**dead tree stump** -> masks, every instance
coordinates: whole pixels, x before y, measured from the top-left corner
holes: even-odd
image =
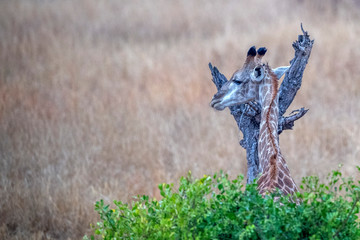
[[[295,57],[290,62],[290,67],[285,76],[279,90],[279,124],[278,128],[279,134],[284,130],[292,129],[294,122],[306,114],[308,110],[303,108],[293,111],[290,116],[284,117],[284,114],[292,102],[297,92],[301,86],[303,74],[311,53],[314,40],[310,40],[310,37],[301,24],[301,29],[303,34],[298,36],[298,40],[293,43],[292,45],[295,51]],[[257,151],[260,122],[260,108],[255,106],[259,103],[253,103],[252,106],[245,104],[230,107],[230,112],[233,116],[239,129],[243,134],[243,138],[239,143],[242,147],[246,149],[247,157],[247,182],[250,183],[258,176],[259,172],[258,149]],[[213,82],[219,90],[224,83],[228,81],[226,78],[216,67],[209,63],[209,67],[211,71]]]

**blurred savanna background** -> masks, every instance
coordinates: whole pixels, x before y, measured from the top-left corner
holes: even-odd
[[[360,153],[360,39],[360,2],[356,0],[338,1],[303,0],[295,1],[217,1],[213,0],[155,1],[125,0],[117,1],[4,0],[0,2],[0,239],[78,239],[90,232],[90,224],[98,220],[93,208],[95,201],[103,199],[110,204],[114,199],[131,202],[132,196],[144,194],[159,198],[157,184],[165,182],[175,182],[190,170],[197,177],[223,170],[233,176],[246,173],[245,151],[238,143],[242,137],[229,111],[217,112],[208,106],[216,89],[211,80],[208,62],[216,66],[228,77],[243,64],[249,46],[265,46],[269,49],[264,59],[273,67],[288,64],[294,55],[292,43],[301,32],[300,22],[315,41],[312,53],[303,78],[303,85],[288,111],[303,107],[311,109],[306,116],[296,122],[294,130],[283,132],[280,137],[281,148],[295,180],[300,183],[302,177],[315,174],[323,178],[341,163],[347,176],[356,176],[355,166],[359,165]]]

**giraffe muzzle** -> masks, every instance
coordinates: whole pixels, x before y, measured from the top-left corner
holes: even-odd
[[[220,103],[221,103],[222,99],[216,98],[214,97],[210,103],[210,106],[215,109],[221,111],[225,109]]]

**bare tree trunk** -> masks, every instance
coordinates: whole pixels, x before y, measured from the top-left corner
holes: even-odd
[[[310,40],[310,37],[306,31],[304,31],[301,24],[301,29],[303,34],[298,36],[298,40],[293,43],[292,45],[295,51],[295,57],[290,62],[291,66],[287,72],[279,90],[279,135],[284,130],[292,129],[294,122],[306,114],[307,110],[303,108],[292,112],[290,116],[286,117],[283,116],[286,111],[292,102],[297,92],[301,86],[303,73],[304,71],[313,46],[314,40]],[[247,175],[247,183],[251,182],[256,178],[259,173],[258,150],[257,152],[260,121],[260,108],[257,103],[253,103],[237,105],[237,106],[230,107],[230,111],[234,118],[240,131],[243,133],[243,138],[240,142],[241,146],[246,149],[247,155],[247,164],[248,168]],[[209,63],[209,66],[213,79],[212,79],[218,90],[219,90],[224,83],[228,81],[225,76]]]

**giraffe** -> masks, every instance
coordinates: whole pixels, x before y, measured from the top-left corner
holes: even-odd
[[[214,96],[210,105],[217,110],[223,110],[227,107],[245,103],[251,103],[253,100],[261,104],[261,117],[258,144],[259,168],[260,176],[257,181],[259,193],[263,195],[273,191],[277,188],[285,195],[296,193],[298,189],[291,175],[284,158],[281,153],[279,145],[278,124],[279,109],[278,108],[278,81],[289,67],[280,67],[273,70],[268,65],[261,62],[262,57],[266,54],[267,49],[263,47],[256,50],[255,45],[248,50],[246,61],[243,66],[233,74],[229,81],[224,84],[221,88]]]

